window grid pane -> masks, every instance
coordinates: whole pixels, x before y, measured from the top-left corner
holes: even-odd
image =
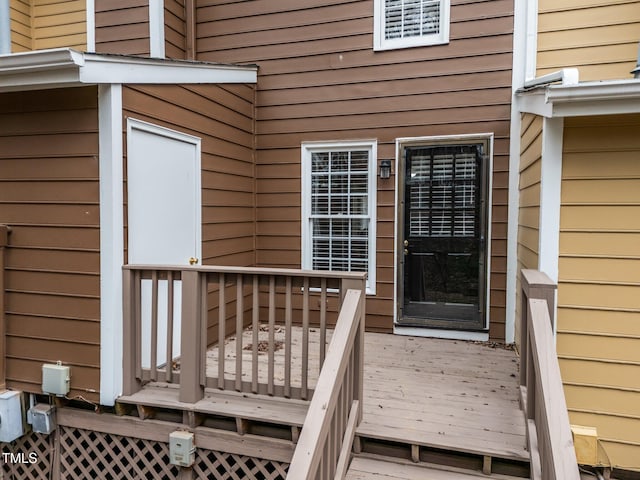
[[[311,153],[311,228],[312,250],[312,268],[321,270],[352,271],[366,272],[368,268],[369,242],[369,152],[365,150],[343,150],[326,152]]]
[[[385,39],[395,39],[429,35],[436,35],[440,33],[440,8],[441,0],[385,0]]]

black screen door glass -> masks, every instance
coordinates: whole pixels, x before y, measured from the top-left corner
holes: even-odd
[[[405,152],[405,168],[404,230],[403,253],[404,299],[401,323],[446,328],[482,329],[481,300],[483,296],[481,291],[482,252],[483,242],[481,214],[482,198],[482,144],[452,146],[406,147]]]

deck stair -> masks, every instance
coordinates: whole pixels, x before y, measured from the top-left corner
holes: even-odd
[[[416,464],[380,457],[355,457],[352,462],[345,480],[476,480],[480,478],[500,480],[521,480],[522,477],[518,477],[496,474],[486,475],[481,472],[447,466],[426,463]]]

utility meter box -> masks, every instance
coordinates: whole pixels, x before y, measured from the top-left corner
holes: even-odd
[[[31,425],[34,432],[44,434],[50,434],[56,429],[55,407],[51,405],[39,403],[29,409],[27,413],[27,422]]]
[[[186,467],[192,466],[195,460],[195,454],[194,433],[183,431],[175,431],[170,434],[170,463],[177,466]]]
[[[11,442],[22,436],[24,432],[23,423],[23,410],[22,405],[21,392],[15,391],[6,391],[0,394],[0,442]]]
[[[42,369],[42,392],[59,396],[65,396],[70,390],[70,366],[64,366],[59,362],[56,364],[43,364]]]

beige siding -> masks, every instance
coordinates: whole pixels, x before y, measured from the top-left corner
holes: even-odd
[[[186,59],[186,27],[185,0],[165,0],[165,9],[164,13],[165,27],[165,54],[166,58],[181,59]]]
[[[198,1],[197,55],[199,60],[256,63],[260,66],[257,98],[258,138],[257,180],[258,184],[257,263],[264,266],[300,267],[301,195],[300,144],[305,141],[355,140],[377,138],[379,158],[395,158],[395,138],[404,137],[493,132],[495,136],[494,148],[491,301],[491,336],[504,339],[507,198],[513,1],[452,1],[451,41],[449,45],[378,52],[372,50],[373,0],[343,2],[336,0],[312,0],[308,2],[256,0],[232,3],[220,0]],[[394,286],[395,178],[378,180],[377,295],[367,299],[367,322],[370,329],[389,331],[392,327]]]
[[[10,0],[10,17],[12,52],[15,53],[33,50],[31,8],[29,0]]]
[[[0,99],[0,223],[9,224],[12,228],[6,255],[7,387],[34,392],[40,392],[42,363],[61,361],[72,366],[71,396],[80,395],[96,402],[99,397],[100,326],[99,273],[99,213],[97,89],[93,87],[1,94]]]
[[[572,0],[560,2],[553,0],[539,0],[537,74],[541,75],[567,67],[578,67],[582,81],[590,80],[631,78],[630,71],[635,67],[640,36],[640,1],[624,0]]]
[[[605,449],[613,464],[621,468],[638,469],[640,454],[640,299],[638,292],[640,285],[640,165],[637,160],[640,153],[640,115],[566,119],[565,128],[562,192],[558,303],[558,352],[572,423],[597,427]]]
[[[540,201],[541,167],[543,129],[543,122],[542,117],[530,114],[523,114],[521,125],[521,147],[519,173],[519,207],[517,256],[518,262],[516,285],[516,314],[515,339],[519,343],[520,335],[521,302],[520,287],[520,270],[525,269],[538,269]]]
[[[86,0],[69,0],[65,1],[55,0],[32,0],[33,50],[67,47],[74,48],[82,51],[86,50]]]
[[[111,0],[109,1],[97,1],[95,6],[96,40],[96,51],[100,53],[115,53],[133,55],[150,55],[149,28],[149,0]]]

